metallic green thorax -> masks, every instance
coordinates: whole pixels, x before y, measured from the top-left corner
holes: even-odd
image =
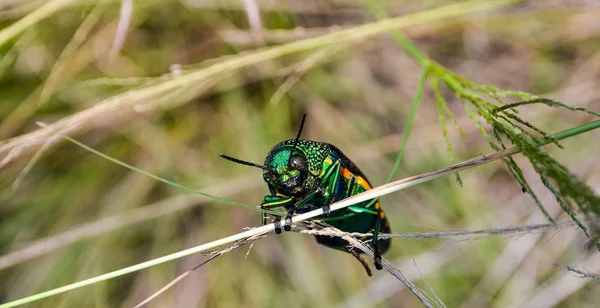
[[[307,159],[309,172],[314,175],[319,175],[321,172],[323,162],[329,153],[329,149],[326,144],[307,140],[298,140],[295,149],[294,144],[296,140],[291,139],[282,142],[274,146],[265,160],[265,166],[267,167],[271,166],[276,167],[287,167],[289,161],[290,155],[293,150],[302,153]],[[265,178],[267,173],[265,170]]]

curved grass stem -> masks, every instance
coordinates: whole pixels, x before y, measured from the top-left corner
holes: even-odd
[[[412,130],[412,128],[416,119],[416,115],[420,105],[425,84],[429,74],[429,67],[425,66],[422,71],[419,80],[411,108],[406,126],[404,132],[402,142],[395,161],[391,171],[387,178],[386,183],[391,182],[399,167],[409,138]],[[367,207],[369,207],[373,204],[377,202],[377,199],[373,199]]]
[[[174,182],[163,178],[138,168],[121,161],[94,149],[68,136],[61,136],[65,139],[81,147],[86,150],[112,162],[161,182],[169,185],[207,198],[212,200],[258,212],[279,216],[284,216],[284,213],[270,210],[263,209],[221,198],[196,190]]]
[[[416,119],[416,115],[419,107],[424,89],[425,84],[429,74],[429,67],[426,63],[422,71],[419,80],[408,119],[403,136],[403,139],[398,153],[395,162],[386,182],[391,182],[398,168],[403,157],[404,152],[414,124]]]

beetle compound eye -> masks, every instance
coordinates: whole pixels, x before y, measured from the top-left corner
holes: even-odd
[[[269,169],[267,172],[267,175],[272,182],[276,182],[277,178],[277,177],[273,169]]]
[[[299,155],[293,155],[290,159],[290,165],[293,169],[301,171],[305,170],[306,166],[306,163],[304,157]]]

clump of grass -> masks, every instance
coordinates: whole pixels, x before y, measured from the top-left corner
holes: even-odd
[[[590,235],[586,227],[577,216],[576,210],[580,211],[585,215],[593,214],[600,215],[600,199],[589,186],[572,174],[556,159],[539,147],[541,140],[549,140],[558,147],[562,148],[560,144],[549,134],[518,116],[517,107],[534,104],[542,104],[550,107],[561,108],[571,111],[579,111],[599,117],[600,114],[581,107],[573,107],[560,102],[535,96],[524,92],[502,90],[490,85],[477,85],[464,78],[457,75],[438,65],[433,65],[433,70],[445,83],[454,94],[465,101],[467,110],[472,106],[478,115],[482,118],[492,127],[493,137],[481,128],[480,131],[494,150],[498,151],[508,149],[504,138],[514,145],[522,149],[524,155],[528,158],[544,185],[555,197],[561,207],[577,224],[585,234],[596,246],[600,252],[600,245],[596,239]],[[525,178],[521,169],[512,157],[502,159],[513,178],[520,184],[523,190],[531,196],[540,210],[550,221],[554,221],[545,208]],[[504,103],[511,98],[522,99],[526,100],[516,103]],[[433,86],[437,98],[443,98],[438,87]],[[472,119],[478,122],[471,112]]]

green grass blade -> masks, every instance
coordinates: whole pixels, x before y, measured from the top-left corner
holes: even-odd
[[[420,105],[425,83],[430,72],[428,58],[417,48],[412,43],[402,32],[397,29],[392,29],[389,32],[398,45],[399,45],[417,61],[423,66],[423,68],[419,80],[406,126],[404,131],[402,143],[391,171],[385,183],[391,182],[399,167],[413,126],[416,118],[416,114]],[[384,20],[389,18],[384,10],[376,3],[372,1],[363,1],[367,9],[379,20]],[[370,206],[375,203],[378,199],[373,199],[368,206]]]
[[[263,213],[266,213],[279,216],[283,216],[284,214],[280,212],[262,209],[261,208],[243,204],[232,201],[214,196],[182,185],[158,176],[133,166],[112,157],[96,150],[68,136],[61,136],[65,139],[105,159],[139,173],[169,185],[192,193],[197,194],[216,201],[235,206]]]
[[[400,165],[406,146],[408,140],[410,136],[411,131],[415,121],[417,112],[420,105],[425,83],[429,74],[429,68],[425,67],[422,71],[413,100],[413,103],[409,114],[408,121],[405,128],[403,136],[403,140],[400,148],[396,157],[395,162],[389,175],[386,182],[387,183],[391,182]],[[367,207],[377,202],[377,199],[373,199]]]
[[[48,2],[36,10],[32,12],[26,16],[20,19],[16,22],[0,31],[0,47],[6,43],[29,28],[36,24],[40,21],[48,17],[57,11],[70,5],[77,0],[54,0]]]
[[[409,138],[415,121],[417,112],[421,102],[425,84],[428,77],[430,71],[427,65],[422,71],[419,80],[415,94],[412,104],[407,123],[404,131],[402,143],[392,169],[388,177],[387,182],[391,182],[396,172],[399,167]]]
[[[447,106],[447,104],[440,91],[437,77],[433,76],[435,77],[430,78],[430,84],[432,89],[434,93],[434,102],[438,115],[438,119],[446,145],[447,154],[449,158],[451,164],[453,164],[455,160],[454,159],[452,143],[448,135],[446,124],[446,111],[449,117],[451,117],[457,127],[459,127],[459,131],[463,137],[465,135],[457,124],[455,119],[452,113]],[[463,185],[462,180],[458,172],[455,176],[457,183],[462,187]]]
[[[404,132],[402,143],[392,169],[387,179],[387,183],[391,182],[401,162],[407,142],[409,138],[416,118],[416,114],[420,105],[425,83],[430,72],[429,59],[417,48],[412,43],[402,32],[397,29],[391,29],[389,32],[393,39],[423,67],[415,93],[412,105]],[[379,20],[384,20],[389,18],[389,17],[379,4],[373,1],[364,1],[366,8]]]

